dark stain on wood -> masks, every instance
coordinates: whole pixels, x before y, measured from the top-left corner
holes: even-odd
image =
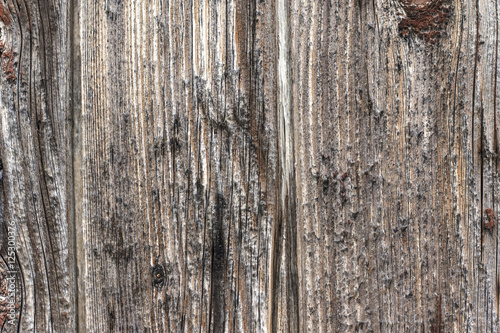
[[[498,315],[500,308],[499,310],[500,304],[500,278],[497,274],[495,286],[496,306],[497,304],[496,309],[497,315]]]
[[[173,132],[172,138],[170,139],[170,143],[172,151],[172,155],[173,153],[175,155],[176,152],[180,151],[181,147],[180,134],[180,126],[181,126],[180,122],[180,118],[178,114],[176,114],[174,119],[173,128],[172,132]]]
[[[109,328],[110,332],[114,331],[116,327],[116,317],[114,309],[108,303],[109,324]]]
[[[220,193],[216,194],[215,213],[215,217],[212,240],[212,280],[210,313],[212,325],[212,329],[211,332],[222,332],[224,327],[225,315],[225,280],[226,256],[225,252],[223,228],[223,223],[224,211],[226,204],[224,196]]]
[[[441,333],[442,321],[442,295],[440,294],[436,302],[436,312],[437,314],[436,321],[432,328],[432,332],[435,333]]]
[[[448,0],[400,0],[400,3],[405,11],[406,17],[401,20],[398,25],[398,29],[401,36],[406,37],[410,36],[412,34],[430,42],[435,42],[437,39],[445,34],[445,29],[451,13],[451,6]]]

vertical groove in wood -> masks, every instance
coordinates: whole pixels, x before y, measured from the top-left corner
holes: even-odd
[[[70,214],[71,237],[73,273],[75,281],[73,291],[74,302],[75,328],[77,333],[86,333],[85,316],[85,292],[84,294],[85,255],[83,243],[84,240],[82,232],[82,158],[82,119],[81,114],[82,110],[81,79],[80,26],[80,0],[71,0],[69,4],[69,32],[68,37],[70,40],[70,85],[71,89],[70,104],[71,134],[69,139],[68,170],[71,181],[68,191],[68,199],[70,202]]]
[[[290,62],[291,53],[290,44],[290,4],[288,0],[278,0],[276,4],[276,20],[278,53],[277,58],[277,103],[279,166],[279,214],[273,229],[271,269],[270,326],[270,331],[275,332],[279,331],[296,332],[300,331],[300,321],[298,305],[297,245],[296,190],[295,186],[294,125],[291,98],[291,89],[292,82]]]

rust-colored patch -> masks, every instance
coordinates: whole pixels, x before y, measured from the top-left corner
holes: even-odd
[[[487,216],[487,220],[484,224],[484,227],[489,230],[491,230],[496,224],[495,214],[494,213],[492,209],[489,208],[485,210],[485,212]]]
[[[1,2],[0,4],[0,21],[1,21],[6,25],[8,25],[10,22],[10,16],[9,12],[4,6]]]
[[[14,55],[12,49],[6,46],[5,35],[5,25],[0,28],[0,35],[2,40],[0,40],[0,63],[8,81],[12,81],[16,79],[15,71],[14,66]],[[0,22],[2,22],[7,26],[10,22],[10,12],[8,8],[3,4],[3,1],[0,1]]]
[[[400,0],[400,2],[405,11],[407,17],[400,21],[398,27],[400,35],[406,37],[413,34],[430,42],[434,42],[445,33],[445,28],[451,13],[451,6],[449,0]]]
[[[345,180],[348,176],[348,172],[345,172],[342,176],[342,181],[346,181]]]
[[[5,51],[4,50],[5,45],[1,44],[0,46],[0,50],[2,67],[4,71],[7,76],[6,77],[7,80],[12,81],[16,79],[14,68],[14,57],[12,49],[9,49]]]

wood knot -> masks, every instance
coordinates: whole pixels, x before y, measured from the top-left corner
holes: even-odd
[[[165,272],[164,267],[160,264],[156,264],[152,269],[153,283],[155,287],[162,287],[164,284]]]
[[[489,230],[491,230],[496,224],[495,215],[492,209],[489,208],[485,210],[485,212],[487,217],[487,221],[484,223],[484,227]]]
[[[401,20],[398,25],[398,29],[401,36],[406,37],[410,36],[412,34],[432,43],[437,41],[438,38],[445,34],[445,29],[451,13],[451,6],[448,0],[399,0],[401,5],[406,13],[406,17]]]

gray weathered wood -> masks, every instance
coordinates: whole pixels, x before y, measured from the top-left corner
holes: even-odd
[[[280,299],[270,300],[272,270],[279,269],[271,264],[272,238],[281,234],[273,230],[281,201],[276,176],[278,170],[275,59],[275,10],[272,2],[228,2],[157,1],[147,2],[109,1],[82,1],[81,8],[83,218],[85,257],[85,292],[86,326],[88,331],[222,332],[227,331],[264,332],[270,325],[269,304],[279,303]]]
[[[0,223],[6,227],[1,232],[0,296],[7,295],[8,224],[17,226],[18,309],[19,324],[7,326],[7,307],[0,297],[0,319],[7,331],[83,332],[499,332],[500,283],[497,217],[499,213],[498,62],[499,4],[494,0],[425,0],[322,1],[304,0],[148,1],[126,0],[24,1],[0,0],[0,150],[4,171],[0,186]]]
[[[434,332],[499,331],[498,227],[486,230],[487,209],[498,212],[498,125],[496,103],[497,98],[498,6],[497,1],[432,1],[428,4],[415,0],[388,3],[384,1],[358,1],[342,5],[330,2],[294,1],[291,8],[293,97],[297,192],[297,251],[299,279],[300,330],[401,332],[411,331]]]
[[[70,5],[65,1],[21,1],[1,0],[0,5],[0,150],[3,168],[1,203],[1,257],[2,297],[9,297],[5,288],[9,270],[15,271],[16,281],[16,316],[11,323],[5,299],[1,299],[1,317],[2,332],[75,332],[75,286],[72,213],[72,202],[71,93]],[[13,241],[16,248],[15,265],[9,267],[9,237],[11,233],[16,235]]]

